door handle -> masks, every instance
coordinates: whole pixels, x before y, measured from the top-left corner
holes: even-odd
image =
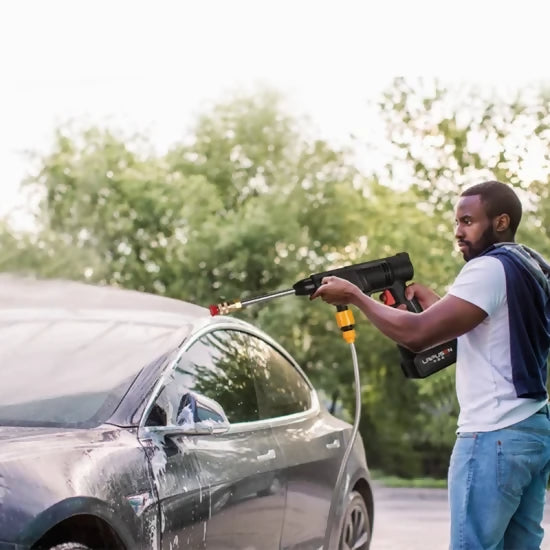
[[[264,454],[258,455],[257,458],[258,461],[265,461],[272,460],[276,458],[276,454],[274,450],[270,449]]]
[[[340,441],[337,439],[336,439],[331,443],[327,443],[326,446],[327,449],[336,449],[340,448]]]

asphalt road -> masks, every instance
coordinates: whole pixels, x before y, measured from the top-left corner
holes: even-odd
[[[447,492],[443,489],[394,489],[375,485],[374,490],[375,514],[374,533],[371,550],[447,550],[449,541],[449,515],[447,501]],[[550,550],[550,506],[547,502],[543,525],[545,529],[546,535],[540,550]]]

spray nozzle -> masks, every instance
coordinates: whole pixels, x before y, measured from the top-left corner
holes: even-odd
[[[232,313],[237,310],[242,308],[243,306],[242,302],[235,302],[231,303],[225,302],[220,303],[222,304],[213,304],[209,307],[210,311],[210,315],[213,317],[217,315],[227,315],[228,313]]]
[[[242,302],[236,301],[237,302],[229,303],[225,302],[217,304],[210,305],[209,308],[211,316],[221,315],[225,315],[241,309],[243,306]]]

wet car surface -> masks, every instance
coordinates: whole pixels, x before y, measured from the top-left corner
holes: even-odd
[[[210,317],[208,310],[185,302],[130,291],[59,281],[35,281],[3,275],[0,279],[0,499],[0,550],[109,548],[122,549],[270,549],[369,548],[373,518],[372,494],[362,441],[357,440],[348,465],[345,494],[334,495],[334,485],[352,427],[324,411],[308,379],[289,354],[261,330],[234,318]]]

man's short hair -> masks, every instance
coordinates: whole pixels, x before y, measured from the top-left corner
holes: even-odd
[[[461,193],[461,196],[470,196],[479,195],[484,206],[488,217],[491,219],[501,214],[508,214],[510,221],[510,231],[514,237],[522,216],[522,205],[517,195],[511,187],[503,183],[496,181],[487,181],[485,182],[471,186]]]

